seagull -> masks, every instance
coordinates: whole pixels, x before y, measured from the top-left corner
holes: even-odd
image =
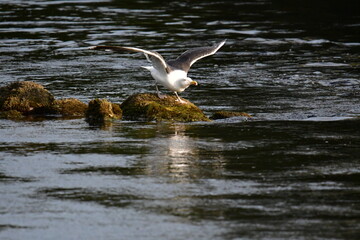
[[[186,76],[191,66],[197,61],[203,58],[214,54],[225,44],[226,40],[223,41],[213,46],[194,48],[186,51],[174,60],[166,61],[158,52],[146,50],[134,47],[110,46],[92,46],[88,49],[99,50],[110,50],[118,52],[128,51],[145,53],[144,54],[147,60],[152,63],[152,66],[144,66],[143,68],[148,69],[155,80],[155,84],[158,97],[162,99],[167,96],[161,94],[158,88],[158,83],[176,94],[178,103],[188,103],[182,100],[178,95],[178,93],[182,92],[191,85],[197,86],[199,83]]]

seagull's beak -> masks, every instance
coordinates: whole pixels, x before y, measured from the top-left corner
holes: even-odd
[[[193,81],[189,84],[192,85],[198,86],[197,85],[199,84],[195,81]]]

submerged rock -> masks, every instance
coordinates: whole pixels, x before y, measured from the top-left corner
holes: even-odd
[[[192,103],[186,100],[186,104],[178,103],[175,96],[167,96],[163,99],[161,99],[155,94],[151,94],[145,93],[143,94],[137,94],[133,95],[128,98],[121,104],[121,108],[123,112],[123,118],[128,120],[153,121],[170,121],[183,122],[206,121],[210,121],[199,108]]]
[[[88,108],[88,105],[74,98],[70,98],[66,99],[63,99],[55,100],[53,104],[52,109],[55,113],[55,114],[59,114],[65,117],[84,117],[86,112]]]
[[[7,86],[0,88],[0,111],[4,112],[13,110],[17,111],[22,114],[30,114],[33,112],[40,112],[45,111],[51,107],[54,101],[54,96],[47,90],[41,85],[30,81],[23,81],[21,82],[14,82]]]
[[[119,105],[117,104],[112,103],[105,99],[94,99],[89,102],[87,111],[86,112],[86,119],[88,123],[93,124],[101,124],[105,122],[106,121],[116,119],[121,119],[122,115],[122,111]]]
[[[215,112],[211,117],[211,119],[215,120],[220,119],[224,119],[232,117],[244,117],[251,118],[252,116],[246,113],[242,112],[238,112],[224,111],[217,111],[219,112]]]

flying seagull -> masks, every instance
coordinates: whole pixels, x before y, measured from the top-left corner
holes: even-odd
[[[150,71],[151,74],[154,79],[158,97],[161,98],[165,98],[166,96],[160,94],[158,87],[158,83],[176,94],[177,100],[181,103],[186,103],[185,101],[181,100],[177,93],[182,92],[191,85],[198,85],[198,83],[187,76],[187,74],[191,66],[197,61],[203,58],[214,54],[225,44],[226,40],[225,40],[215,45],[210,47],[200,47],[192,49],[186,51],[174,60],[167,61],[158,53],[154,51],[150,51],[138,48],[132,47],[108,46],[93,46],[88,49],[102,50],[101,49],[107,50],[111,50],[119,52],[126,51],[139,52],[143,52],[148,61],[152,63],[152,66],[147,66],[142,67]]]

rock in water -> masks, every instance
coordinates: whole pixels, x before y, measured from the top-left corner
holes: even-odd
[[[63,99],[55,100],[53,105],[52,107],[53,111],[57,114],[61,114],[64,117],[84,117],[88,107],[88,105],[74,98],[69,98],[67,99]]]
[[[131,96],[127,99],[121,104],[121,108],[123,112],[123,118],[127,120],[152,121],[166,121],[183,122],[206,121],[210,121],[199,108],[192,103],[186,100],[187,104],[183,104],[176,101],[176,97],[167,95],[165,99],[161,99],[155,94],[136,94]]]
[[[45,111],[51,107],[54,101],[53,95],[41,85],[30,81],[23,81],[21,82],[14,82],[7,86],[0,88],[0,111],[8,111],[12,110],[17,111],[23,114],[31,114],[31,112],[40,112],[43,110]]]
[[[6,111],[0,111],[0,118],[7,119],[16,120],[20,120],[24,118],[24,117],[22,113],[16,110],[10,110]]]
[[[219,112],[215,112],[211,117],[211,119],[215,120],[219,119],[223,119],[233,117],[242,117],[251,118],[252,116],[246,113],[242,112],[238,112],[224,111],[217,111]]]
[[[122,115],[122,110],[121,110],[119,105],[110,102],[105,99],[94,99],[89,102],[88,108],[86,112],[86,119],[89,124],[93,124],[94,125],[98,124],[102,124],[106,121],[116,119],[121,119]]]
[[[0,118],[12,119],[14,120],[25,119],[29,116],[43,117],[49,115],[53,116],[55,114],[64,117],[81,117],[86,116],[86,120],[91,124],[102,124],[113,119],[121,119],[123,114],[125,120],[146,121],[158,121],[183,122],[210,121],[199,108],[192,103],[185,99],[186,104],[178,102],[175,96],[167,96],[162,100],[155,94],[148,94],[148,93],[132,95],[121,104],[121,109],[118,104],[111,103],[104,99],[97,99],[93,100],[87,105],[76,99],[71,98],[65,99],[55,100],[53,95],[41,85],[30,81],[24,81],[22,82],[15,82],[0,88]],[[218,112],[213,115],[212,119],[218,119],[239,116],[252,117],[246,113],[232,112]]]

